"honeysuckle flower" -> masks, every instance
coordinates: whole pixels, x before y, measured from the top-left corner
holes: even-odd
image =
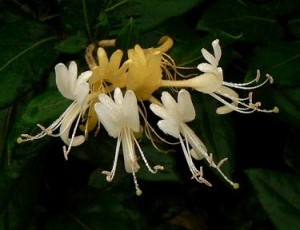
[[[128,49],[128,57],[132,62],[129,68],[127,78],[126,86],[128,90],[134,91],[136,95],[139,100],[147,100],[151,97],[152,93],[160,87],[160,83],[163,76],[163,55],[167,50],[171,48],[173,41],[167,36],[163,36],[159,42],[160,46],[155,48],[143,49],[138,45],[135,45],[134,49]]]
[[[155,173],[159,170],[163,170],[163,166],[157,165],[152,169],[149,165],[144,154],[135,137],[134,132],[138,132],[140,129],[140,123],[136,94],[131,90],[126,91],[125,96],[121,92],[120,88],[116,88],[114,92],[114,100],[106,94],[100,94],[98,97],[100,102],[95,104],[95,110],[100,121],[110,136],[117,139],[117,143],[113,165],[111,171],[103,171],[102,173],[106,175],[107,181],[112,181],[115,174],[121,143],[122,145],[123,155],[126,172],[133,175],[137,195],[142,194],[136,178],[136,174],[140,168],[135,150],[135,145],[136,145],[143,160],[148,169],[151,173]]]
[[[23,134],[17,140],[19,143],[27,141],[31,141],[42,138],[47,135],[52,136],[60,136],[61,138],[68,147],[69,148],[63,147],[64,153],[65,158],[68,159],[68,154],[72,146],[77,146],[81,144],[85,141],[85,137],[82,135],[75,136],[76,131],[80,121],[80,119],[83,115],[87,107],[87,97],[89,93],[89,85],[87,82],[90,77],[91,77],[92,73],[91,71],[86,71],[82,73],[78,76],[77,63],[73,61],[71,61],[68,69],[64,64],[60,63],[55,66],[55,71],[57,88],[64,97],[73,101],[71,104],[60,117],[53,122],[50,126],[46,128],[39,124],[37,125],[42,131],[38,134],[34,136],[27,134]],[[71,126],[75,121],[75,125],[70,138],[69,137]],[[59,133],[54,133],[54,132],[59,129]]]
[[[203,171],[201,166],[200,169],[197,169],[193,161],[193,159],[197,160],[206,159],[210,166],[214,168],[222,175],[225,180],[231,184],[234,188],[238,188],[238,184],[233,182],[226,177],[220,168],[223,162],[227,160],[226,158],[222,160],[217,164],[213,161],[212,154],[209,155],[206,148],[204,144],[198,137],[195,133],[186,123],[194,120],[196,115],[194,107],[192,102],[191,97],[188,91],[182,89],[179,91],[178,96],[177,103],[175,100],[168,92],[163,92],[161,97],[162,105],[152,104],[150,105],[150,109],[158,116],[163,119],[158,122],[158,126],[163,132],[172,136],[175,138],[179,139],[183,152],[189,168],[192,174],[192,179],[196,179],[198,182],[203,183],[209,186],[213,186],[203,176]]]
[[[245,90],[253,90],[258,88],[262,86],[268,82],[273,83],[273,79],[268,73],[266,76],[266,80],[258,85],[252,85],[260,80],[260,72],[258,69],[255,79],[245,83],[235,83],[227,82],[223,80],[223,71],[221,67],[219,67],[219,63],[222,53],[221,48],[219,44],[219,40],[217,39],[212,42],[213,54],[209,53],[204,47],[201,51],[203,56],[208,63],[201,63],[196,67],[204,73],[194,78],[178,81],[171,81],[166,80],[162,81],[161,86],[168,87],[188,87],[193,88],[198,91],[203,93],[208,94],[213,97],[219,101],[224,105],[216,109],[217,114],[226,114],[230,112],[235,111],[242,113],[251,113],[256,111],[263,112],[277,112],[279,111],[277,107],[275,107],[271,110],[260,109],[261,103],[257,102],[253,103],[252,98],[252,92],[250,92],[246,98],[240,98],[237,92],[232,89],[233,88]]]
[[[96,114],[94,109],[94,105],[97,101],[97,96],[101,93],[107,93],[114,90],[117,86],[118,87],[122,88],[126,86],[126,78],[128,67],[130,66],[131,60],[128,60],[121,64],[122,59],[123,55],[123,51],[117,50],[108,58],[106,51],[101,46],[97,50],[97,61],[94,59],[93,54],[95,48],[94,45],[90,45],[87,49],[86,54],[86,59],[89,66],[93,73],[91,78],[89,79],[89,83],[91,86],[90,104],[87,118],[86,127],[81,128],[87,132],[89,132],[94,129],[99,122]],[[104,43],[107,44],[108,41]]]

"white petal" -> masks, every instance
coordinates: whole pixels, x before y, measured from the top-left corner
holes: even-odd
[[[210,64],[204,63],[202,63],[198,65],[197,68],[204,73],[211,72],[215,72],[217,69]]]
[[[160,120],[157,125],[158,125],[158,126],[163,132],[172,136],[176,138],[179,138],[180,133],[179,130],[179,124],[174,122],[171,121],[173,120]]]
[[[170,115],[164,107],[154,104],[152,104],[151,103],[150,108],[154,114],[158,116],[163,119],[168,120],[168,119],[172,119]]]
[[[111,137],[117,138],[119,134],[122,127],[121,128],[120,124],[116,118],[115,116],[114,118],[113,110],[108,110],[109,106],[108,106],[103,103],[95,103],[95,105],[94,107],[98,117],[98,119],[103,125],[106,130]]]
[[[60,63],[55,66],[56,83],[58,89],[62,95],[66,98],[73,100],[74,98],[70,87],[69,86],[69,75],[67,67],[64,64]]]
[[[180,121],[181,121],[179,109],[178,105],[174,98],[168,92],[164,91],[162,94],[161,99],[162,102],[169,115],[173,117],[172,118],[177,120]]]
[[[69,75],[68,82],[71,92],[74,92],[76,87],[77,79],[78,74],[77,65],[75,61],[71,61],[69,65],[69,71],[68,69]]]
[[[188,122],[194,120],[196,115],[195,112],[194,106],[192,102],[191,97],[188,91],[186,90],[180,90],[180,92],[178,94],[178,104],[179,110],[181,114],[182,120],[184,122]]]
[[[133,131],[138,132],[140,128],[139,114],[137,100],[135,93],[131,90],[128,90],[125,95],[124,97],[123,106],[123,112],[125,116],[124,119],[126,119],[126,126],[132,129]]]
[[[76,90],[74,93],[75,95],[75,99],[78,103],[79,104],[82,106],[83,106],[87,96],[88,95],[90,90],[89,89],[89,84],[86,82],[82,83],[81,85],[77,85]]]
[[[114,91],[114,100],[117,105],[122,105],[123,103],[123,96],[122,92],[120,88],[116,88]]]
[[[89,79],[92,75],[92,71],[86,71],[82,73],[78,76],[78,78],[76,84],[78,85],[88,81]]]
[[[215,57],[204,48],[203,49],[202,47],[201,52],[203,56],[210,64],[215,65],[216,63]]]
[[[214,52],[215,59],[217,63],[217,67],[218,65],[218,63],[221,57],[222,53],[221,48],[219,44],[219,40],[217,39],[213,41],[212,44],[212,45]]]

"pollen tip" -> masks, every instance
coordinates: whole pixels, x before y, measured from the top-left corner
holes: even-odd
[[[239,189],[240,185],[239,187],[239,183],[233,183],[232,186],[234,190],[235,188],[235,190]]]
[[[276,106],[275,106],[272,111],[275,113],[279,113],[279,108]]]
[[[136,194],[137,196],[141,196],[142,194],[142,190],[138,188],[136,190]]]
[[[18,144],[20,144],[25,141],[20,137],[18,137],[17,140],[16,140]]]

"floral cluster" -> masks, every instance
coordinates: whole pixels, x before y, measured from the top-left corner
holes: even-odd
[[[67,68],[62,62],[55,66],[55,72],[57,88],[64,97],[73,101],[63,114],[48,127],[37,124],[41,131],[36,135],[23,134],[18,138],[18,142],[32,141],[47,136],[59,136],[65,144],[63,148],[64,157],[67,161],[71,147],[80,145],[86,141],[89,132],[94,131],[97,135],[102,125],[110,136],[116,139],[116,147],[112,169],[108,171],[102,171],[108,181],[113,181],[121,148],[126,172],[132,174],[137,196],[141,194],[136,175],[140,168],[140,158],[151,173],[156,173],[165,168],[160,165],[150,166],[138,140],[144,132],[151,137],[151,133],[156,135],[163,141],[167,142],[164,138],[160,137],[147,119],[146,110],[142,101],[150,101],[150,110],[161,119],[157,123],[158,128],[165,134],[174,137],[180,145],[193,179],[208,186],[213,185],[203,177],[203,167],[197,168],[195,162],[203,159],[223,177],[233,188],[237,189],[239,185],[231,181],[221,170],[221,165],[228,159],[226,158],[217,163],[213,159],[213,154],[209,154],[205,144],[187,124],[195,119],[196,112],[188,89],[193,89],[201,93],[208,94],[223,104],[216,110],[216,114],[225,114],[235,111],[242,113],[263,112],[278,112],[277,106],[270,110],[261,109],[261,103],[252,101],[252,91],[268,82],[273,83],[272,77],[267,74],[265,80],[260,84],[254,84],[259,81],[260,71],[252,81],[245,83],[231,83],[223,80],[223,71],[219,64],[221,57],[221,48],[218,39],[212,42],[213,54],[203,48],[201,52],[206,62],[200,64],[195,68],[191,68],[196,73],[186,76],[179,74],[180,67],[176,66],[172,58],[165,53],[173,46],[173,41],[169,36],[164,36],[160,39],[158,47],[143,49],[139,44],[128,50],[126,59],[122,50],[116,50],[109,58],[104,48],[108,45],[114,45],[114,40],[101,41],[98,48],[93,45],[87,46],[86,60],[90,70],[83,72],[78,76],[77,64],[72,60]],[[163,92],[160,100],[155,97],[156,91],[161,88],[167,89],[171,87],[177,89],[172,91],[177,92],[177,101],[168,90]],[[242,99],[234,89],[249,90],[248,96]],[[176,76],[184,77],[177,81]],[[96,50],[97,56],[93,55]],[[150,138],[154,145],[154,140]]]

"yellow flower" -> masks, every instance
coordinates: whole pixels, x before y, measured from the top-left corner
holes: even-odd
[[[162,65],[163,61],[163,53],[170,49],[173,43],[172,39],[164,35],[159,42],[160,46],[156,48],[142,49],[139,45],[135,45],[134,49],[128,49],[128,57],[132,62],[129,68],[127,77],[126,82],[127,89],[134,91],[136,95],[139,100],[148,100],[151,96],[153,92],[157,90],[160,86],[163,75]]]

